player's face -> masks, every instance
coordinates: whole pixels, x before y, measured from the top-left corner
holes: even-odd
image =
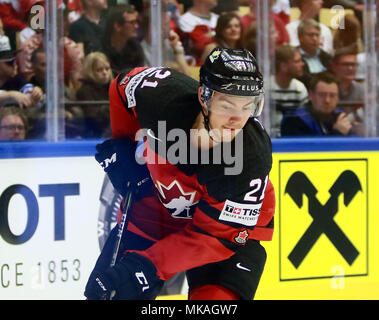
[[[214,95],[208,103],[210,114],[210,128],[214,131],[214,135],[218,135],[215,140],[227,142],[233,140],[235,136],[242,130],[249,118],[252,112],[254,105],[253,99],[250,97],[235,96],[223,94],[218,92],[214,92]]]

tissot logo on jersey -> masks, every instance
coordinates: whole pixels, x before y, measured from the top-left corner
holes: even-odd
[[[255,226],[258,220],[261,208],[261,204],[247,204],[243,203],[243,204],[230,201],[231,200],[226,200],[226,201],[219,217],[219,221],[220,220],[237,223],[248,226]]]

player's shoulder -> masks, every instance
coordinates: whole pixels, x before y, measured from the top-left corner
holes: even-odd
[[[178,92],[188,89],[192,90],[198,88],[198,82],[192,78],[180,72],[168,67],[143,67],[134,69],[128,73],[122,74],[118,77],[118,86],[124,86],[125,94],[133,97],[136,93],[140,91],[152,93],[161,94],[161,91],[172,90],[169,96],[175,95]],[[173,90],[173,86],[177,90]]]
[[[167,67],[141,67],[130,70],[130,72],[119,74],[112,84],[110,91],[118,92],[127,108],[151,108],[156,107],[158,102],[160,106],[166,104],[176,101],[184,96],[193,94],[197,92],[198,82],[192,78],[182,73]]]
[[[141,128],[150,129],[157,134],[159,122],[164,121],[167,131],[177,127],[188,127],[200,111],[200,105],[198,101],[197,95],[199,84],[196,80],[176,70],[166,67],[146,67],[144,68],[137,68],[127,73],[118,76],[117,89],[122,97],[126,108],[133,111],[137,118]]]
[[[182,79],[185,83],[189,83],[196,84],[197,81],[183,73],[169,67],[165,67],[139,67],[131,69],[129,72],[120,73],[116,78],[117,84],[121,86],[129,85],[130,86],[136,86],[141,85],[144,81],[149,79],[157,85],[153,85],[152,83],[145,82],[145,87],[155,87],[161,83],[168,83],[175,80]],[[165,81],[154,82],[157,80],[163,80]]]

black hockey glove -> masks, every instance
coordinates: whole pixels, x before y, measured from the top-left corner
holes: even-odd
[[[105,271],[90,279],[86,286],[84,295],[90,300],[109,300],[113,291],[117,292],[113,298],[115,300],[151,300],[155,299],[163,285],[163,281],[158,278],[156,268],[150,260],[136,253],[126,253],[114,267],[110,267]]]
[[[129,181],[135,189],[135,194],[136,198],[142,198],[144,193],[150,188],[152,184],[149,171],[145,164],[141,165],[136,162],[135,154],[137,143],[127,138],[117,138],[113,139],[109,139],[96,146],[97,153],[95,154],[95,158],[100,164],[108,176],[114,188],[124,197],[126,196]]]

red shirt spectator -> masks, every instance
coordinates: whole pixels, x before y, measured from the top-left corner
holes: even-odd
[[[75,81],[80,72],[82,65],[84,57],[84,53],[82,45],[76,43],[67,37],[63,37],[64,55],[65,66],[64,70],[65,82],[67,83],[68,79],[72,79]],[[33,72],[31,60],[31,56],[34,50],[38,48],[43,46],[43,33],[36,33],[23,43],[22,42],[20,49],[23,50],[19,52],[17,56],[17,60],[19,68],[19,72],[24,75],[25,78],[29,79]]]
[[[277,34],[276,45],[278,46],[282,44],[290,42],[289,41],[289,36],[284,24],[281,18],[276,15],[272,13],[270,13],[270,15],[269,19],[273,19],[278,35]],[[250,14],[246,14],[240,19],[243,26],[243,30],[246,31],[250,25],[251,23],[256,21],[256,18]]]
[[[201,0],[197,1],[195,0],[192,7],[179,18],[178,22],[178,26],[180,30],[180,35],[184,44],[187,53],[193,56],[196,60],[197,65],[200,65],[200,59],[206,45],[212,42],[218,18],[218,15],[212,12],[211,9],[217,5],[217,1],[213,0],[207,0],[205,1]]]
[[[0,17],[3,21],[4,29],[6,30],[10,29],[20,31],[27,27],[27,15],[33,5],[39,4],[43,4],[45,0],[0,0]]]

